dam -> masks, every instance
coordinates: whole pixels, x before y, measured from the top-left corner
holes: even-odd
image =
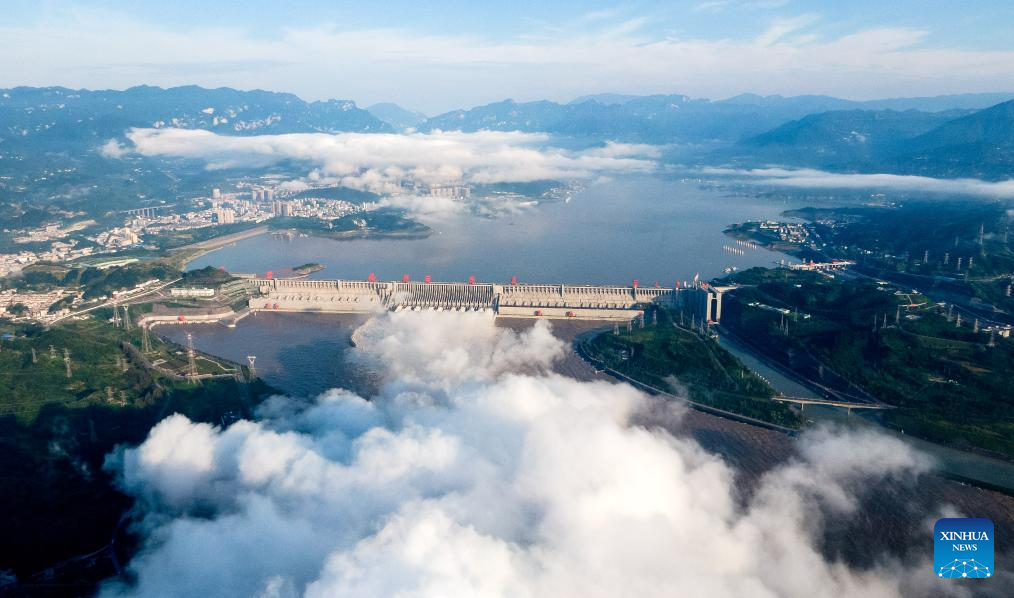
[[[424,282],[411,282],[406,278],[401,282],[375,281],[371,275],[369,280],[250,279],[246,281],[250,288],[249,311],[344,313],[368,313],[388,310],[491,311],[498,317],[603,320],[630,320],[643,315],[645,308],[653,304],[662,304],[684,310],[697,316],[698,321],[719,322],[721,315],[721,299],[724,288],[698,283],[672,287],[640,287],[635,280],[630,287],[556,284],[520,284],[514,279],[508,284],[478,283],[472,278],[467,282]]]

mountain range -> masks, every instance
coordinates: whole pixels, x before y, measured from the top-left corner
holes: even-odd
[[[987,180],[1002,180],[1014,177],[1014,101],[1007,101],[982,110],[949,110],[941,112],[870,110],[831,111],[807,116],[715,152],[711,159],[753,166],[773,164],[810,167],[836,171],[881,172],[952,178],[979,178]]]
[[[272,133],[361,131],[366,132],[390,132],[394,128],[347,100],[334,100],[307,102],[292,94],[257,90],[241,91],[228,88],[207,89],[195,86],[167,88],[140,86],[123,90],[75,90],[59,87],[36,88],[22,87],[0,90],[0,147],[30,143],[36,148],[78,142],[90,143],[120,136],[130,127],[174,127],[204,129],[231,135],[250,135]]]
[[[682,163],[805,166],[832,170],[979,177],[993,180],[1014,177],[1014,92],[858,101],[822,96],[766,96],[744,94],[723,100],[694,99],[680,94],[642,96],[603,94],[579,97],[569,103],[501,101],[464,110],[456,110],[430,117],[388,102],[362,109],[350,100],[305,101],[292,94],[258,90],[210,89],[193,86],[167,88],[142,86],[121,90],[74,90],[60,87],[0,89],[0,154],[40,160],[45,155],[71,156],[88,152],[132,127],[174,127],[204,129],[231,136],[304,132],[379,132],[455,130],[470,132],[485,130],[550,133],[569,145],[597,145],[609,141],[665,145],[685,151],[668,153]]]
[[[401,131],[417,127],[427,120],[427,116],[420,112],[404,108],[394,103],[378,103],[365,108],[368,112],[380,120],[388,124],[396,130]]]

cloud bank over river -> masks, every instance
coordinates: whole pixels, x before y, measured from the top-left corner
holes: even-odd
[[[613,174],[654,171],[659,147],[634,144],[608,143],[601,147],[578,151],[551,147],[548,134],[482,131],[473,133],[447,132],[392,134],[341,133],[337,134],[314,133],[250,136],[222,136],[204,130],[166,129],[132,129],[126,133],[130,144],[123,145],[112,139],[101,150],[106,157],[117,158],[133,152],[148,156],[187,158],[205,161],[210,169],[235,168],[261,168],[287,161],[305,162],[310,169],[308,181],[331,180],[346,186],[380,192],[399,192],[401,180],[427,184],[470,183],[474,184],[582,179]]]
[[[174,415],[158,424],[142,444],[110,456],[108,467],[116,472],[125,491],[138,498],[138,528],[147,540],[131,566],[137,586],[107,585],[103,595],[298,596],[671,596],[675,587],[687,596],[852,596],[871,598],[908,594],[943,593],[956,586],[938,586],[935,578],[914,573],[927,563],[900,564],[887,557],[862,572],[826,558],[820,549],[825,516],[851,517],[860,495],[888,478],[903,484],[927,470],[928,463],[904,444],[882,436],[810,432],[799,441],[798,456],[763,475],[755,491],[743,498],[734,469],[691,439],[672,435],[650,422],[680,416],[680,409],[619,384],[570,380],[547,371],[566,349],[543,321],[522,334],[494,327],[490,316],[479,313],[386,313],[366,325],[361,356],[386,376],[385,389],[368,400],[337,388],[310,404],[279,396],[260,406],[259,421],[241,421],[222,429]]]
[[[945,179],[913,175],[836,173],[812,169],[796,169],[771,167],[754,169],[704,168],[701,172],[711,175],[744,177],[757,184],[805,189],[864,189],[907,192],[925,192],[938,194],[967,195],[1007,199],[1014,198],[1014,180],[993,182],[976,179]]]

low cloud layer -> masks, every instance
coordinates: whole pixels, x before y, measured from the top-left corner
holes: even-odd
[[[349,187],[379,191],[395,191],[400,180],[429,184],[525,182],[540,180],[566,180],[629,172],[648,172],[654,170],[658,147],[614,143],[584,151],[571,151],[547,146],[549,139],[547,135],[512,132],[444,132],[400,134],[322,133],[267,135],[246,137],[224,136],[201,130],[167,129],[133,129],[127,132],[128,146],[109,141],[101,150],[107,157],[118,158],[132,151],[148,156],[178,157],[202,160],[212,169],[243,167],[263,167],[291,160],[305,162],[312,168],[311,179],[332,179]]]
[[[734,470],[693,441],[647,425],[632,425],[664,405],[626,385],[582,382],[543,372],[566,350],[543,323],[523,334],[493,327],[492,318],[483,314],[415,313],[379,315],[361,335],[363,356],[387,374],[386,390],[368,400],[338,389],[324,394],[311,405],[278,396],[262,406],[260,421],[241,421],[222,429],[174,415],[160,422],[142,445],[109,458],[125,490],[138,498],[139,528],[148,540],[129,567],[136,575],[135,586],[107,585],[104,596],[552,596],[849,597],[874,598],[903,595],[941,595],[961,589],[930,576],[914,576],[887,556],[873,569],[859,572],[820,553],[823,515],[847,517],[857,508],[856,490],[889,479],[912,478],[928,464],[899,441],[870,434],[809,433],[798,442],[799,456],[767,473],[744,503]]]
[[[911,192],[924,192],[957,195],[969,195],[996,198],[1014,198],[1014,180],[991,182],[974,179],[942,179],[920,176],[885,174],[848,174],[834,173],[812,169],[794,169],[772,168],[750,169],[706,168],[701,171],[712,175],[749,177],[754,184],[800,188],[827,189],[859,189],[892,190]]]

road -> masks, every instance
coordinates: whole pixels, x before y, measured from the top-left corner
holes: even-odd
[[[50,322],[50,326],[66,319],[82,315],[98,309],[115,305],[126,304],[137,301],[138,299],[145,298],[174,284],[183,278],[178,278],[173,280],[151,288],[135,295],[132,295],[109,300],[105,302],[85,309],[62,316]]]

